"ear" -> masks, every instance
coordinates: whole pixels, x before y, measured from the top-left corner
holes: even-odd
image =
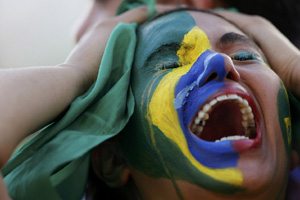
[[[129,179],[130,173],[129,167],[127,165],[125,160],[121,156],[118,152],[118,150],[116,142],[110,140],[103,143],[97,147],[92,151],[92,165],[95,172],[97,176],[109,186],[109,187],[114,188],[122,187]]]

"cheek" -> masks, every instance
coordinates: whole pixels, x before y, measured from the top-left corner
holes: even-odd
[[[182,67],[180,70],[177,70],[167,74],[160,82],[155,90],[149,103],[147,117],[148,121],[149,121],[160,129],[165,135],[176,143],[182,144],[185,140],[183,134],[173,134],[176,133],[182,133],[182,129],[181,129],[179,121],[177,112],[174,106],[175,92],[175,88],[177,83],[179,79],[185,71]]]
[[[217,169],[208,167],[199,162],[192,154],[187,143],[186,137],[180,124],[178,113],[174,105],[175,93],[175,89],[179,79],[189,68],[188,66],[185,70],[183,66],[181,69],[175,70],[169,73],[161,79],[154,91],[151,98],[146,104],[147,109],[146,118],[148,122],[148,129],[153,147],[157,154],[160,161],[163,165],[164,171],[168,171],[171,175],[173,177],[185,180],[189,182],[214,191],[230,193],[242,189],[238,187],[242,184],[243,179],[242,174],[237,169],[233,168]],[[143,93],[151,93],[151,87]],[[228,188],[225,191],[224,188]]]
[[[291,139],[291,124],[290,109],[288,97],[286,89],[279,77],[270,69],[264,66],[256,69],[248,70],[250,69],[243,70],[239,70],[242,79],[245,84],[249,86],[254,93],[262,109],[263,114],[267,128],[273,132],[278,132],[275,128],[274,122],[280,125],[280,128],[284,142],[286,150],[287,155],[291,154],[290,153]]]
[[[282,82],[280,82],[281,86],[278,92],[277,100],[278,114],[279,122],[284,141],[285,146],[287,155],[289,156],[291,152],[291,118],[290,109],[287,91],[285,87]]]

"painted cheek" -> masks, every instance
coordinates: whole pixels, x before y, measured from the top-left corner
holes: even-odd
[[[205,65],[201,66],[197,66],[197,61],[199,62],[206,63],[200,59],[205,59],[214,54],[207,49],[211,49],[207,36],[203,31],[196,27],[195,27],[185,36],[182,45],[177,54],[182,67],[177,68],[164,76],[159,83],[153,94],[148,106],[147,120],[149,121],[150,128],[152,124],[160,130],[171,142],[176,144],[182,153],[189,161],[191,165],[198,169],[199,172],[202,173],[218,182],[218,181],[238,186],[242,186],[243,178],[241,172],[235,168],[229,168],[237,165],[238,155],[233,153],[233,155],[229,158],[225,156],[223,160],[219,163],[228,163],[223,165],[217,165],[219,164],[209,166],[203,165],[205,159],[216,156],[211,154],[206,157],[200,155],[205,155],[209,151],[213,150],[213,154],[225,154],[232,153],[234,151],[229,142],[224,142],[220,145],[213,144],[207,146],[208,142],[203,141],[193,135],[185,130],[182,123],[182,119],[180,119],[181,113],[175,108],[183,103],[179,101],[177,106],[175,95],[177,95],[188,86],[187,82],[193,83],[195,81],[199,84],[201,84],[205,78],[200,76],[201,72],[209,73],[209,71],[205,71]],[[214,88],[211,92],[217,91],[225,85],[219,81],[218,83],[211,81]],[[219,72],[221,76],[225,76],[224,69]],[[197,146],[202,147],[202,152],[197,150]],[[190,146],[188,145],[195,141],[199,141]],[[216,63],[222,62],[218,58]],[[208,89],[207,91],[208,96],[211,94]],[[187,134],[192,138],[187,139]],[[195,158],[197,153],[199,159]],[[231,160],[228,162],[224,160]],[[193,152],[193,147],[195,151]]]
[[[210,96],[227,85],[222,81],[226,75],[224,59],[221,55],[208,50],[201,54],[197,61],[193,65],[191,69],[184,75],[180,79],[176,87],[175,109],[177,109],[180,124],[187,142],[190,152],[197,161],[208,167],[216,169],[232,167],[236,167],[239,156],[232,146],[230,141],[218,143],[204,141],[195,136],[190,130],[190,126],[201,107],[205,104]],[[212,73],[215,73],[219,77],[215,80],[210,80],[209,82],[205,82]]]
[[[280,83],[281,87],[278,92],[277,100],[277,104],[279,121],[284,140],[287,155],[289,156],[291,151],[291,140],[292,136],[291,123],[291,119],[290,108],[287,91],[283,83],[281,81]]]

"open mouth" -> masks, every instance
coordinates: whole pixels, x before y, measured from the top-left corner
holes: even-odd
[[[257,139],[257,134],[258,124],[257,124],[259,117],[257,114],[256,107],[253,100],[248,94],[238,93],[226,94],[216,95],[203,105],[194,117],[190,125],[190,131],[203,140],[213,142],[218,142],[228,140]]]

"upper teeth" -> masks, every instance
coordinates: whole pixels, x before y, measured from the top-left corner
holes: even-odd
[[[253,116],[252,110],[247,100],[235,94],[231,94],[229,95],[225,95],[219,96],[216,98],[207,103],[203,106],[202,110],[199,111],[197,116],[194,120],[192,127],[192,132],[196,133],[196,135],[200,135],[203,130],[203,126],[206,124],[206,120],[210,119],[209,118],[209,113],[214,105],[218,102],[229,100],[233,100],[239,103],[240,111],[242,114],[242,125],[244,128],[246,133],[245,137],[250,137],[250,132],[249,127],[251,128],[255,127],[254,114]],[[229,138],[231,137],[226,137]]]

